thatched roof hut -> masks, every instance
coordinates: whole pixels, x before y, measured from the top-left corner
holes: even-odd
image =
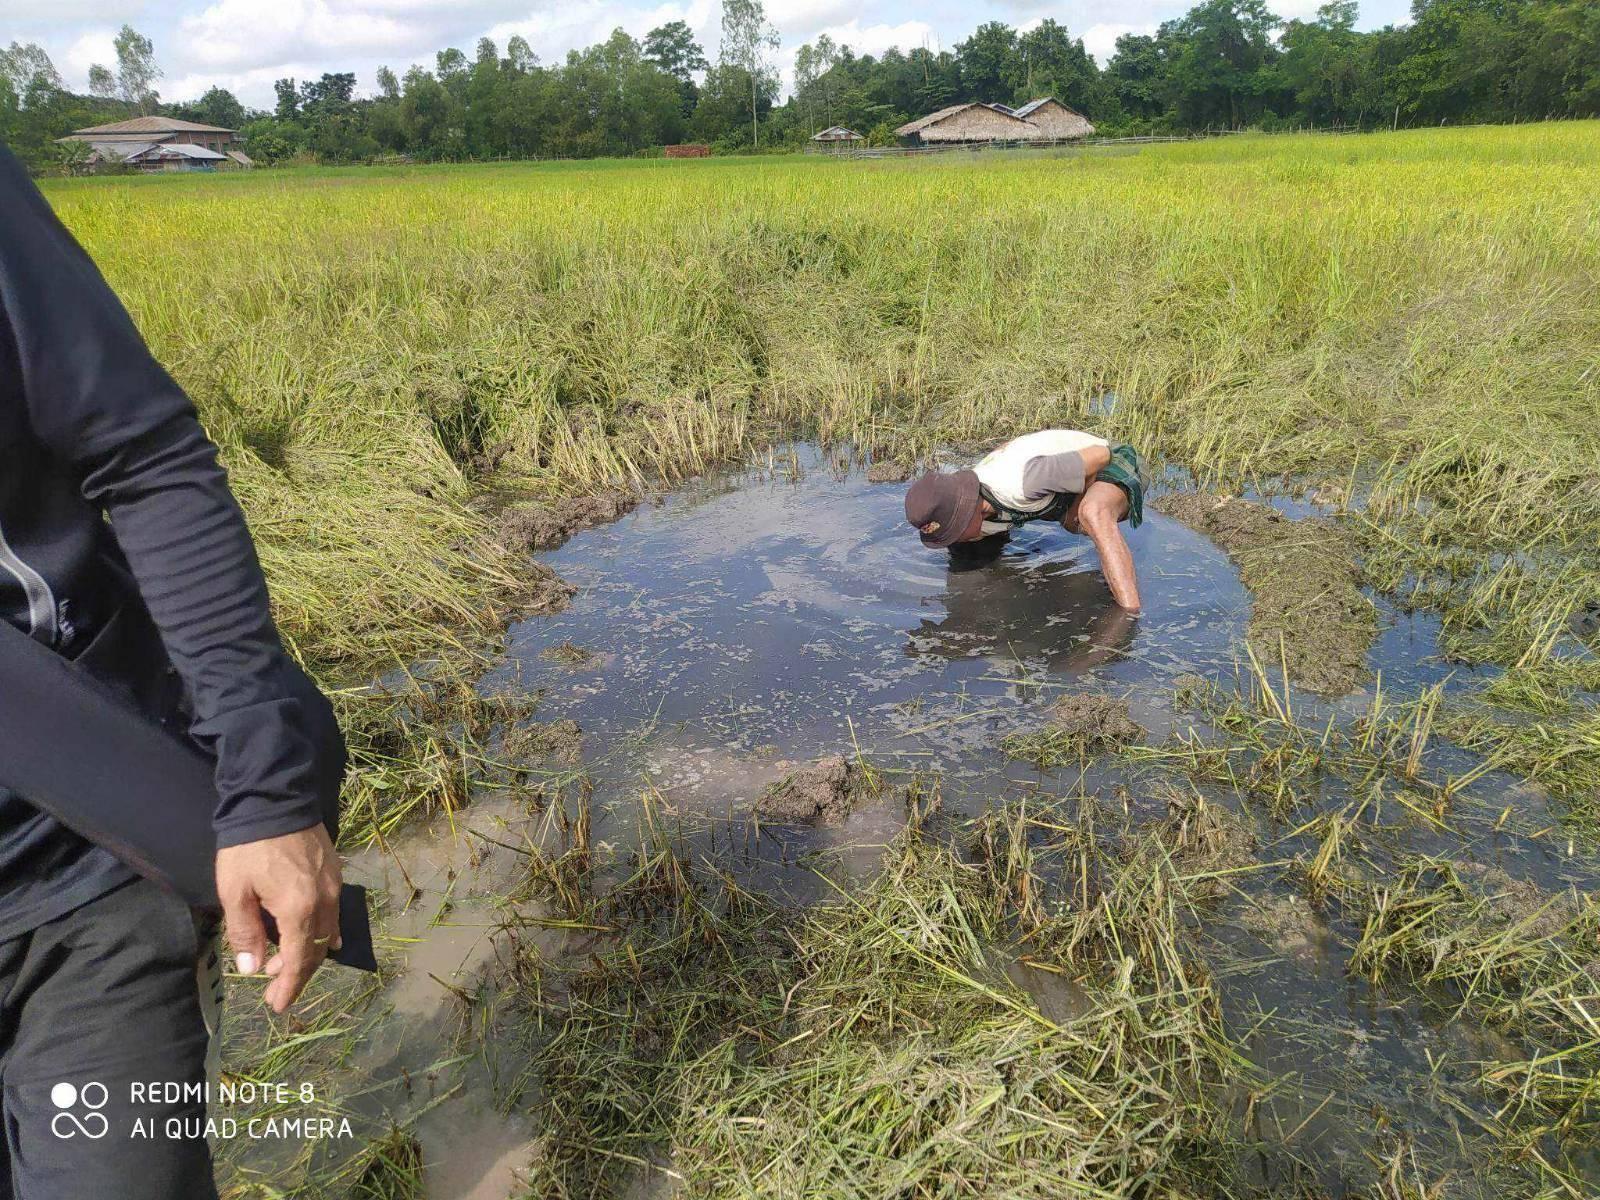
[[[1039,128],[1043,137],[1054,140],[1090,137],[1094,132],[1094,127],[1085,117],[1051,97],[1037,98],[1014,110],[1014,115]]]
[[[1037,126],[985,103],[973,102],[951,106],[900,127],[894,132],[909,145],[929,145],[1033,140],[1043,136]]]

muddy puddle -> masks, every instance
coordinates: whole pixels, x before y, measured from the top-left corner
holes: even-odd
[[[1242,687],[1241,646],[1252,617],[1251,597],[1224,549],[1156,508],[1130,538],[1146,610],[1131,620],[1113,607],[1090,544],[1051,526],[1024,529],[991,561],[964,564],[921,548],[902,520],[902,484],[880,483],[810,447],[795,448],[651,500],[539,557],[577,590],[565,610],[512,627],[507,656],[481,688],[538,695],[540,721],[573,720],[582,730],[584,788],[598,864],[663,833],[748,888],[800,905],[830,894],[821,877],[867,879],[904,822],[906,788],[935,792],[953,828],[1003,796],[1092,793],[1159,810],[1149,780],[1171,768],[1158,757],[1132,762],[1114,753],[1130,726],[1153,748],[1207,721],[1180,698],[1188,680]],[[1376,1149],[1389,1134],[1446,1159],[1483,1136],[1493,1109],[1476,1087],[1478,1065],[1521,1054],[1513,1040],[1443,1015],[1412,987],[1368,984],[1345,969],[1358,928],[1306,898],[1281,865],[1317,849],[1313,819],[1362,802],[1361,791],[1330,775],[1308,784],[1295,812],[1274,812],[1211,780],[1192,785],[1248,823],[1260,868],[1240,871],[1197,933],[1220,986],[1228,1023],[1265,1082],[1248,1107],[1261,1135],[1320,1165],[1304,1168],[1332,1196],[1371,1187]],[[533,844],[553,844],[551,820],[514,797],[494,796],[355,861],[350,872],[387,894],[386,940],[403,968],[344,1069],[367,1121],[414,1121],[434,1200],[516,1196],[519,1170],[538,1149],[526,1056],[508,1039],[456,1037],[482,981],[506,953],[503,916]],[[1558,838],[1527,835],[1555,825],[1538,790],[1488,772],[1458,798],[1460,821],[1421,821],[1398,805],[1364,831],[1363,855],[1378,864],[1421,853],[1486,864],[1545,890],[1595,887],[1595,871]],[[1472,686],[1474,673],[1438,658],[1433,618],[1402,615],[1371,596],[1377,628],[1359,685],[1343,696],[1283,691],[1300,723],[1353,721],[1370,707],[1375,689],[1406,694]],[[1117,703],[1106,750],[1048,768],[1004,752],[1009,739],[1039,732],[1062,702],[1085,692]],[[820,761],[870,764],[875,787],[813,804],[773,804],[792,774]],[[519,939],[549,961],[582,960],[599,934],[537,923],[538,907],[519,902]],[[1072,985],[1017,971],[1047,1013],[1075,1010]],[[1430,768],[1469,770],[1471,758],[1438,743],[1425,752]],[[1270,1188],[1305,1180],[1277,1159],[1262,1162],[1259,1182]],[[1313,510],[1279,503],[1291,519]]]
[[[1135,717],[1159,739],[1171,724],[1170,680],[1187,672],[1231,673],[1250,602],[1227,558],[1202,536],[1157,513],[1131,534],[1147,608],[1132,620],[1113,606],[1087,540],[1026,529],[990,561],[953,565],[948,555],[924,550],[904,524],[901,485],[868,483],[864,471],[841,471],[816,450],[803,449],[745,471],[692,484],[609,525],[584,531],[543,559],[579,590],[566,612],[513,627],[509,660],[484,686],[537,691],[543,716],[574,718],[582,728],[598,813],[596,834],[628,825],[638,792],[648,787],[685,821],[741,818],[788,765],[836,754],[866,758],[885,771],[938,773],[946,807],[976,812],[1000,785],[1036,776],[997,752],[1006,735],[1037,727],[1047,708],[1067,692],[1086,688],[1129,699]],[[776,829],[751,848],[765,856],[786,837]],[[772,887],[799,881],[773,878],[771,863],[753,869]]]

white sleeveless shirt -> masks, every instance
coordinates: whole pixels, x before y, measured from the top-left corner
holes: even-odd
[[[1064,429],[1048,429],[1016,437],[992,451],[972,468],[982,485],[1001,507],[1019,514],[1042,513],[1058,500],[1061,494],[1083,492],[1085,485],[1083,466],[1077,452],[1090,447],[1110,445],[1105,439],[1079,431]],[[1015,521],[986,521],[982,524],[985,535],[1013,529]]]

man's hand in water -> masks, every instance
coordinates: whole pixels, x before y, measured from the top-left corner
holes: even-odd
[[[1084,493],[1075,498],[1060,522],[1066,530],[1089,537],[1099,553],[1103,572],[1116,603],[1131,614],[1140,613],[1140,601],[1132,556],[1119,528],[1119,522],[1129,509],[1127,495],[1112,483],[1091,479]]]
[[[330,950],[340,946],[338,921],[341,867],[325,826],[318,824],[304,831],[219,849],[215,874],[229,938],[242,974],[262,972],[272,977],[264,995],[267,1002],[279,1014],[288,1009]],[[278,953],[267,960],[267,932],[261,915],[269,912],[278,926]]]

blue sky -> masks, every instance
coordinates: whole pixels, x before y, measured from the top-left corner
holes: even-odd
[[[478,38],[487,34],[503,48],[509,37],[521,33],[545,62],[559,61],[569,49],[600,41],[619,25],[640,38],[652,27],[677,18],[689,22],[712,57],[716,56],[721,0],[673,0],[640,4],[625,0],[384,0],[0,0],[0,43],[32,40],[45,46],[70,87],[83,89],[91,63],[114,64],[113,33],[125,21],[152,39],[165,76],[158,89],[166,100],[192,99],[214,84],[229,88],[249,105],[271,106],[273,79],[355,70],[361,94],[373,91],[377,66],[388,65],[401,72],[414,61],[432,66],[434,51],[452,44],[471,54]],[[1189,7],[1183,0],[981,0],[766,0],[768,14],[783,35],[779,58],[786,80],[795,48],[825,32],[861,53],[877,53],[892,45],[950,47],[983,21],[1000,20],[1024,28],[1049,16],[1061,22],[1104,62],[1121,32],[1147,32]],[[1407,20],[1409,0],[1363,0],[1360,25],[1369,28]],[[1321,0],[1280,0],[1270,6],[1285,17],[1310,17]]]

